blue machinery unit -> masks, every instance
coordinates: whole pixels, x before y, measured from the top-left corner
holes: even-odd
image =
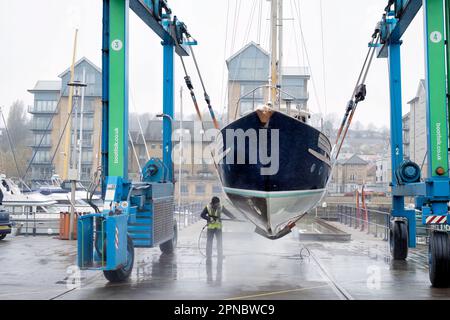
[[[422,211],[423,223],[428,225],[439,224],[443,230],[449,219],[450,185],[448,155],[448,83],[450,83],[450,55],[447,41],[450,37],[450,0],[390,0],[379,25],[381,41],[378,51],[378,58],[388,58],[389,73],[391,112],[390,116],[391,126],[392,197],[392,214],[390,244],[393,259],[406,259],[408,247],[416,247],[416,228],[415,211],[405,209],[404,196],[415,196],[416,210]],[[424,10],[426,85],[428,97],[427,102],[427,126],[428,146],[427,151],[428,169],[426,181],[420,182],[420,169],[416,164],[403,160],[402,121],[401,66],[401,57],[400,50],[402,42],[401,38],[422,6]],[[450,242],[446,232],[435,230],[431,233],[429,250],[430,280],[435,287],[448,286],[450,282]]]
[[[189,35],[184,24],[174,17],[165,0],[103,0],[103,43],[102,54],[103,75],[102,140],[102,173],[105,178],[102,187],[104,202],[104,211],[80,217],[78,224],[78,264],[81,269],[103,270],[106,278],[113,282],[123,281],[129,277],[133,267],[135,247],[147,248],[159,245],[163,253],[171,253],[176,245],[177,233],[177,226],[174,215],[172,148],[171,138],[174,109],[174,53],[184,57],[188,55],[185,45],[196,45],[192,42],[186,42]],[[128,181],[128,21],[129,9],[133,10],[139,18],[161,38],[164,56],[163,85],[163,159],[150,159],[142,171],[142,181],[138,183]]]

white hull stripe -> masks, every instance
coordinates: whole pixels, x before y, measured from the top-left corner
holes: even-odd
[[[447,223],[447,216],[445,215],[443,216],[428,216],[426,219],[426,224],[443,224]]]
[[[269,192],[253,190],[240,189],[224,187],[224,191],[230,194],[246,196],[251,196],[261,198],[281,198],[294,197],[312,195],[321,193],[325,192],[325,189],[307,190],[285,191],[279,191]]]
[[[330,159],[327,159],[327,157],[314,150],[310,148],[309,147],[308,152],[314,156],[318,159],[325,163],[331,167],[331,163]]]

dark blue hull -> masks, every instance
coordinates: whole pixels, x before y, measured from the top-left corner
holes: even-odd
[[[231,123],[221,130],[223,141],[224,156],[218,163],[218,169],[224,190],[231,201],[239,209],[252,221],[269,236],[273,236],[288,223],[315,206],[325,193],[325,189],[331,173],[331,165],[330,161],[331,145],[327,137],[318,130],[305,123],[283,113],[274,111],[266,125],[262,123],[256,111]],[[267,155],[273,160],[269,163],[261,155]],[[247,132],[246,138],[243,144],[242,132]],[[239,130],[241,139],[232,134]],[[257,155],[255,162],[255,148]],[[256,142],[254,141],[256,131]]]

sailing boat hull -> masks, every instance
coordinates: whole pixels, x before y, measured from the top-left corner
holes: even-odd
[[[223,157],[218,163],[218,168],[224,190],[231,202],[266,236],[275,238],[291,223],[296,221],[301,215],[315,207],[324,195],[331,171],[330,159],[331,145],[327,137],[319,131],[305,123],[283,113],[274,111],[266,125],[261,122],[257,112],[253,112],[231,123],[221,130],[223,145]],[[272,159],[269,164],[267,158]],[[255,151],[257,155],[255,162]]]

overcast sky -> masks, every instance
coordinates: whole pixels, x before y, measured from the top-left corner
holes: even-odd
[[[0,106],[9,107],[15,99],[20,99],[31,106],[33,97],[27,90],[33,87],[37,80],[56,80],[58,75],[70,65],[72,52],[74,29],[79,28],[78,58],[85,56],[101,67],[101,26],[102,0],[27,0],[23,1],[0,0]],[[320,0],[285,0],[285,21],[284,66],[306,65],[306,56],[302,51],[297,16],[292,8],[293,2],[300,6],[303,30],[318,99],[310,83],[310,105],[311,110],[338,114],[340,118],[350,96],[365,54],[370,36],[386,4],[387,0],[322,0],[325,67],[322,61]],[[186,23],[190,32],[199,42],[196,52],[214,108],[222,112],[224,103],[226,71],[225,60],[249,41],[258,41],[268,50],[268,15],[269,3],[265,0],[168,0],[169,4],[177,16]],[[162,48],[158,39],[132,12],[130,22],[130,111],[160,113],[162,98]],[[368,90],[367,101],[361,104],[355,118],[366,125],[371,122],[378,126],[389,126],[389,100],[387,60],[376,59],[367,82]],[[403,49],[403,90],[404,114],[407,110],[407,102],[415,96],[419,80],[424,77],[422,11],[405,35]],[[181,66],[177,59],[176,72],[176,94],[177,110],[180,85],[184,84]],[[185,113],[191,113],[193,108],[185,89]],[[197,96],[202,97],[199,85],[196,81]],[[261,14],[259,8],[260,1],[263,7]],[[238,22],[234,33],[234,20]],[[191,63],[189,67],[193,74],[194,69]]]

